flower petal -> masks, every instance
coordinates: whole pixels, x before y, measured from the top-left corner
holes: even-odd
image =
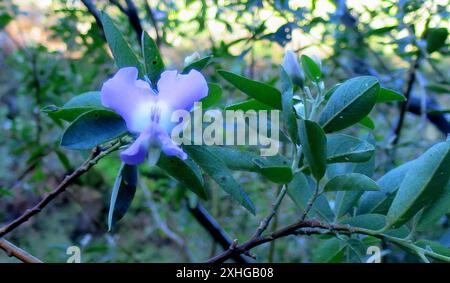
[[[158,138],[161,145],[161,150],[168,156],[176,156],[183,160],[187,159],[187,154],[184,152],[180,146],[178,146],[162,128],[159,128],[157,135]]]
[[[208,92],[208,85],[203,75],[199,72],[195,70],[191,70],[187,75],[180,74],[176,71],[166,71],[162,73],[157,84],[158,92],[158,99],[166,103],[173,111],[178,110],[191,110],[195,102],[196,102],[207,96]]]
[[[151,135],[149,131],[145,131],[139,135],[139,136],[128,148],[124,150],[120,153],[120,157],[123,162],[130,165],[136,165],[144,162],[147,155],[150,141]]]
[[[156,97],[147,82],[141,80],[137,80],[138,74],[138,70],[134,67],[127,67],[121,69],[110,79],[103,84],[101,91],[101,98],[103,106],[110,108],[119,114],[125,120],[127,127],[130,132],[138,133],[144,131],[148,126],[150,122],[151,106],[156,102]]]

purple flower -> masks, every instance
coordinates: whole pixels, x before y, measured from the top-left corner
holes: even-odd
[[[134,67],[127,67],[121,69],[110,79],[103,84],[101,91],[101,99],[103,106],[112,109],[124,119],[129,132],[139,135],[135,141],[126,149],[121,152],[120,156],[123,162],[130,165],[135,165],[144,162],[148,154],[150,148],[158,152],[162,151],[169,156],[176,156],[182,159],[186,159],[188,155],[170,138],[169,131],[173,125],[170,120],[173,111],[180,110],[191,110],[195,102],[207,96],[208,90],[207,82],[200,72],[192,70],[186,75],[180,74],[176,71],[166,71],[162,73],[157,84],[157,92],[145,81],[138,79],[138,70]]]

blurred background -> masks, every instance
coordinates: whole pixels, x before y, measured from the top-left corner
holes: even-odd
[[[379,78],[383,86],[396,90],[409,98],[401,134],[397,130],[400,110],[397,104],[379,104],[371,115],[377,147],[375,179],[388,170],[416,157],[432,144],[444,139],[450,131],[449,117],[450,97],[448,32],[450,7],[448,0],[374,0],[370,1],[344,0],[307,0],[303,1],[261,0],[114,0],[0,0],[0,156],[0,223],[5,224],[33,205],[85,159],[88,153],[73,152],[59,148],[59,139],[65,125],[53,120],[39,110],[48,105],[62,105],[73,96],[91,90],[99,90],[103,81],[113,74],[116,70],[101,27],[99,12],[104,11],[110,15],[136,51],[140,48],[138,39],[143,29],[157,42],[168,69],[182,69],[186,57],[196,52],[201,56],[214,55],[213,63],[204,71],[209,81],[222,83],[224,90],[219,106],[241,101],[244,96],[219,78],[214,70],[225,69],[274,85],[278,80],[277,67],[287,49],[312,56],[321,61],[326,87],[330,88],[336,83],[358,75],[372,75]],[[277,186],[248,173],[237,172],[235,176],[247,191],[258,209],[256,218],[241,208],[207,179],[211,200],[199,202],[188,192],[158,169],[142,165],[139,188],[130,210],[113,231],[108,233],[106,225],[110,193],[120,162],[116,154],[112,154],[72,186],[45,210],[8,236],[9,240],[47,262],[66,262],[66,248],[75,244],[81,248],[83,262],[160,262],[203,261],[223,250],[220,241],[212,235],[211,228],[201,224],[199,217],[212,216],[231,239],[246,241],[270,208]],[[315,237],[293,237],[279,240],[276,244],[262,246],[255,250],[261,261],[292,262],[322,261],[331,250]],[[450,222],[447,216],[435,229],[423,235],[450,246]],[[297,209],[290,200],[286,200],[276,221],[279,225],[291,223]],[[386,246],[386,262],[415,260],[393,246]],[[0,251],[0,262],[16,262],[4,253]],[[367,133],[368,129],[357,127],[350,130],[360,135]],[[357,257],[341,258],[337,261],[358,261]]]

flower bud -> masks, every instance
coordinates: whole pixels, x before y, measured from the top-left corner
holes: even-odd
[[[287,50],[284,57],[282,65],[284,69],[291,78],[294,84],[298,85],[299,87],[303,87],[304,83],[304,75],[302,70],[299,64],[297,57],[293,51]]]

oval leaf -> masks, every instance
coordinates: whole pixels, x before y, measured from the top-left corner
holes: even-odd
[[[445,45],[446,40],[448,36],[448,29],[446,28],[431,28],[433,29],[428,29],[426,33],[426,44],[427,42],[426,48],[428,53],[432,53],[439,50],[439,49]]]
[[[107,41],[115,60],[115,62],[118,68],[128,67],[132,66],[138,68],[140,77],[144,76],[144,69],[142,65],[128,43],[126,41],[123,36],[110,17],[106,13],[102,12],[101,17],[103,27]]]
[[[360,204],[358,210],[358,214],[378,213],[382,214],[386,214],[393,199],[396,191],[397,191],[406,174],[412,166],[413,161],[410,161],[388,172],[377,181],[380,191],[373,191],[367,192],[362,196]]]
[[[127,132],[125,121],[120,116],[113,112],[108,110],[93,110],[83,114],[73,121],[64,132],[61,141],[61,146],[71,149],[78,150],[84,150],[89,149],[123,135]]]
[[[336,176],[329,180],[325,186],[323,190],[327,192],[330,191],[375,191],[379,190],[378,185],[370,178],[365,175],[357,173],[350,173]]]
[[[318,123],[324,128],[325,132],[330,132],[344,129],[358,122],[368,115],[375,104],[377,94],[380,88],[378,80],[374,77],[368,76],[361,76],[349,80],[338,86],[328,101],[322,112]]]
[[[164,170],[168,175],[172,177],[180,183],[185,186],[200,197],[204,199],[208,199],[208,194],[204,186],[203,178],[201,174],[200,170],[196,164],[190,159],[182,160],[176,157],[171,157],[162,153],[157,163],[157,166]]]
[[[373,145],[366,141],[358,138],[343,134],[327,134],[327,163],[352,162],[364,162],[369,160],[373,156],[375,149]]]
[[[104,108],[101,102],[100,92],[96,91],[90,91],[92,92],[87,92],[74,97],[65,104],[60,108],[57,107],[45,110],[44,111],[48,113],[48,115],[54,118],[62,119],[70,122],[74,120],[82,114],[91,110]]]
[[[200,101],[202,104],[202,109],[206,109],[215,105],[220,101],[222,94],[222,89],[219,84],[213,83],[208,83],[208,95],[201,100]]]
[[[223,190],[229,194],[239,203],[253,214],[255,214],[255,208],[253,203],[245,192],[233,177],[231,173],[224,162],[214,154],[209,151],[206,147],[196,146],[185,146],[184,149],[195,162],[218,184]]]
[[[108,218],[108,230],[110,231],[115,223],[122,219],[125,214],[130,206],[135,194],[137,185],[138,175],[138,171],[137,166],[122,164],[117,175],[114,186],[112,191],[109,211]]]
[[[320,81],[322,77],[322,73],[320,69],[320,66],[311,58],[305,55],[301,55],[301,61],[302,67],[307,77],[307,78],[316,83]]]
[[[260,168],[260,171],[262,175],[271,181],[280,184],[286,184],[288,183],[292,180],[293,176],[292,170],[290,167],[282,166],[278,166],[274,167],[264,167]]]
[[[450,177],[450,141],[446,141],[435,145],[414,161],[412,167],[408,172],[400,185],[399,189],[390,207],[387,215],[388,221],[387,227],[395,227],[403,224],[415,215],[421,209],[441,194]]]
[[[289,196],[297,206],[303,211],[305,210],[308,202],[314,193],[315,189],[310,185],[306,176],[303,173],[299,172],[294,175],[292,181],[288,184],[288,188],[287,192]],[[312,207],[312,212],[319,216],[323,219],[327,221],[333,221],[334,217],[334,214],[329,205],[327,198],[322,194],[317,198]]]
[[[420,218],[419,222],[417,226],[417,230],[424,231],[428,229],[440,219],[443,215],[447,214],[450,210],[450,181],[449,181],[441,194],[431,203],[425,208]]]
[[[155,86],[161,74],[164,70],[164,64],[158,48],[156,44],[152,38],[144,31],[141,38],[142,54],[144,61],[145,72],[148,77],[151,81],[153,86]]]
[[[187,73],[191,70],[194,69],[198,71],[200,71],[204,69],[210,62],[213,57],[214,56],[207,56],[191,63],[185,67],[184,68],[182,72],[183,74]]]
[[[379,103],[391,102],[398,101],[406,101],[406,99],[402,94],[392,90],[385,88],[381,87],[377,95],[376,102]]]
[[[316,123],[312,121],[308,120],[301,120],[300,125],[300,141],[303,149],[303,153],[307,161],[313,175],[318,182],[324,175],[326,170],[326,149],[327,140],[324,132],[320,126]]]
[[[271,86],[261,82],[255,81],[245,77],[229,72],[222,70],[217,71],[222,77],[241,91],[253,98],[267,105],[280,110],[282,109],[281,100],[281,93],[275,88]]]
[[[274,108],[270,106],[269,106],[254,99],[250,99],[245,101],[236,103],[226,107],[225,110],[244,110],[242,111],[253,110],[257,111],[260,110],[271,110]]]

